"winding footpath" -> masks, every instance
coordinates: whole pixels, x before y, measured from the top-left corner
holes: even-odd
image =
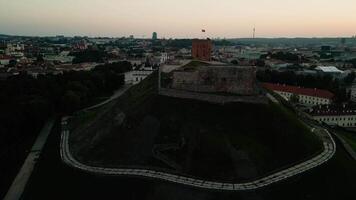
[[[120,89],[116,90],[112,96],[106,100],[100,103],[90,107],[82,109],[83,110],[77,111],[79,112],[83,112],[95,109],[96,108],[100,107],[111,102],[119,97],[123,94],[129,89],[133,86],[131,85],[126,84],[124,85]]]
[[[213,190],[230,191],[238,191],[253,190],[265,187],[270,185],[287,179],[317,167],[327,162],[333,157],[336,151],[336,144],[329,132],[325,129],[318,129],[318,135],[321,139],[323,143],[323,150],[321,153],[310,159],[274,173],[270,175],[260,178],[254,181],[243,183],[237,183],[217,182],[205,180],[198,178],[183,176],[150,169],[120,168],[110,168],[89,166],[76,160],[70,151],[68,121],[69,117],[64,117],[62,120],[62,129],[60,149],[60,154],[63,162],[72,167],[87,172],[101,175],[126,176],[143,177],[166,181],[193,187]],[[313,128],[314,133],[315,128]]]

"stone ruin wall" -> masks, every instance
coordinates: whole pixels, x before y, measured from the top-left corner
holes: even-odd
[[[222,93],[229,93],[241,95],[253,95],[257,94],[256,87],[256,71],[255,67],[202,67],[195,71],[178,71],[174,72],[173,78],[173,82],[172,86],[174,89],[178,89],[197,92]]]

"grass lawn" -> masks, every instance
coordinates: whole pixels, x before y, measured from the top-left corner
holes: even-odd
[[[140,165],[156,167],[168,167],[157,161],[152,154],[152,149],[155,144],[164,144],[185,142],[181,149],[175,152],[168,152],[172,159],[178,162],[183,170],[178,172],[213,180],[240,181],[249,180],[290,164],[305,159],[321,150],[321,144],[317,137],[313,134],[291,113],[287,109],[274,104],[245,104],[241,103],[227,104],[223,106],[200,101],[180,99],[158,96],[156,90],[157,84],[154,75],[130,89],[114,103],[98,109],[99,114],[88,112],[76,116],[71,139],[74,155],[81,161],[90,165],[107,166]],[[123,124],[115,124],[115,120],[120,113],[125,113],[125,120]],[[250,175],[246,175],[248,170]]]
[[[191,68],[193,69],[197,67],[206,66],[210,66],[210,65],[209,63],[197,60],[194,60],[190,62],[183,66],[182,69]]]
[[[352,132],[345,131],[339,130],[337,130],[337,134],[338,132],[340,136],[352,147],[355,152],[356,150],[356,133]]]
[[[178,100],[173,98],[159,97],[154,104],[150,113],[158,119],[161,123],[161,128],[158,138],[166,138],[168,144],[173,141],[179,142],[179,138],[184,137],[187,144],[184,148],[186,150],[178,153],[184,153],[186,160],[181,161],[186,173],[197,175],[201,177],[210,178],[215,180],[224,177],[224,180],[235,181],[237,180],[242,181],[253,177],[253,174],[248,178],[239,177],[239,171],[243,170],[239,166],[246,165],[256,169],[255,176],[260,176],[276,169],[303,159],[316,153],[321,150],[321,144],[318,138],[312,133],[301,123],[296,118],[293,114],[278,105],[272,104],[268,105],[240,104],[230,104],[223,106],[196,101],[188,100]]]

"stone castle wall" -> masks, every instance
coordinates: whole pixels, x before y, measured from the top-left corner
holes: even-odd
[[[173,77],[173,81],[172,88],[177,89],[198,92],[221,93],[229,93],[241,95],[252,95],[256,94],[256,67],[245,67],[223,66],[211,67],[213,66],[205,66],[193,71],[178,71],[174,72]]]

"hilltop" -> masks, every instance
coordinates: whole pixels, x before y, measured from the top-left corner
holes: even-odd
[[[113,167],[136,166],[146,168],[158,168],[180,174],[186,174],[211,180],[240,181],[250,180],[304,159],[308,158],[321,150],[321,143],[293,114],[279,105],[271,103],[263,104],[233,103],[222,105],[193,100],[185,100],[157,95],[156,80],[156,75],[153,75],[140,84],[133,87],[116,101],[97,109],[79,113],[70,121],[71,131],[70,142],[73,155],[81,162],[95,166]]]

